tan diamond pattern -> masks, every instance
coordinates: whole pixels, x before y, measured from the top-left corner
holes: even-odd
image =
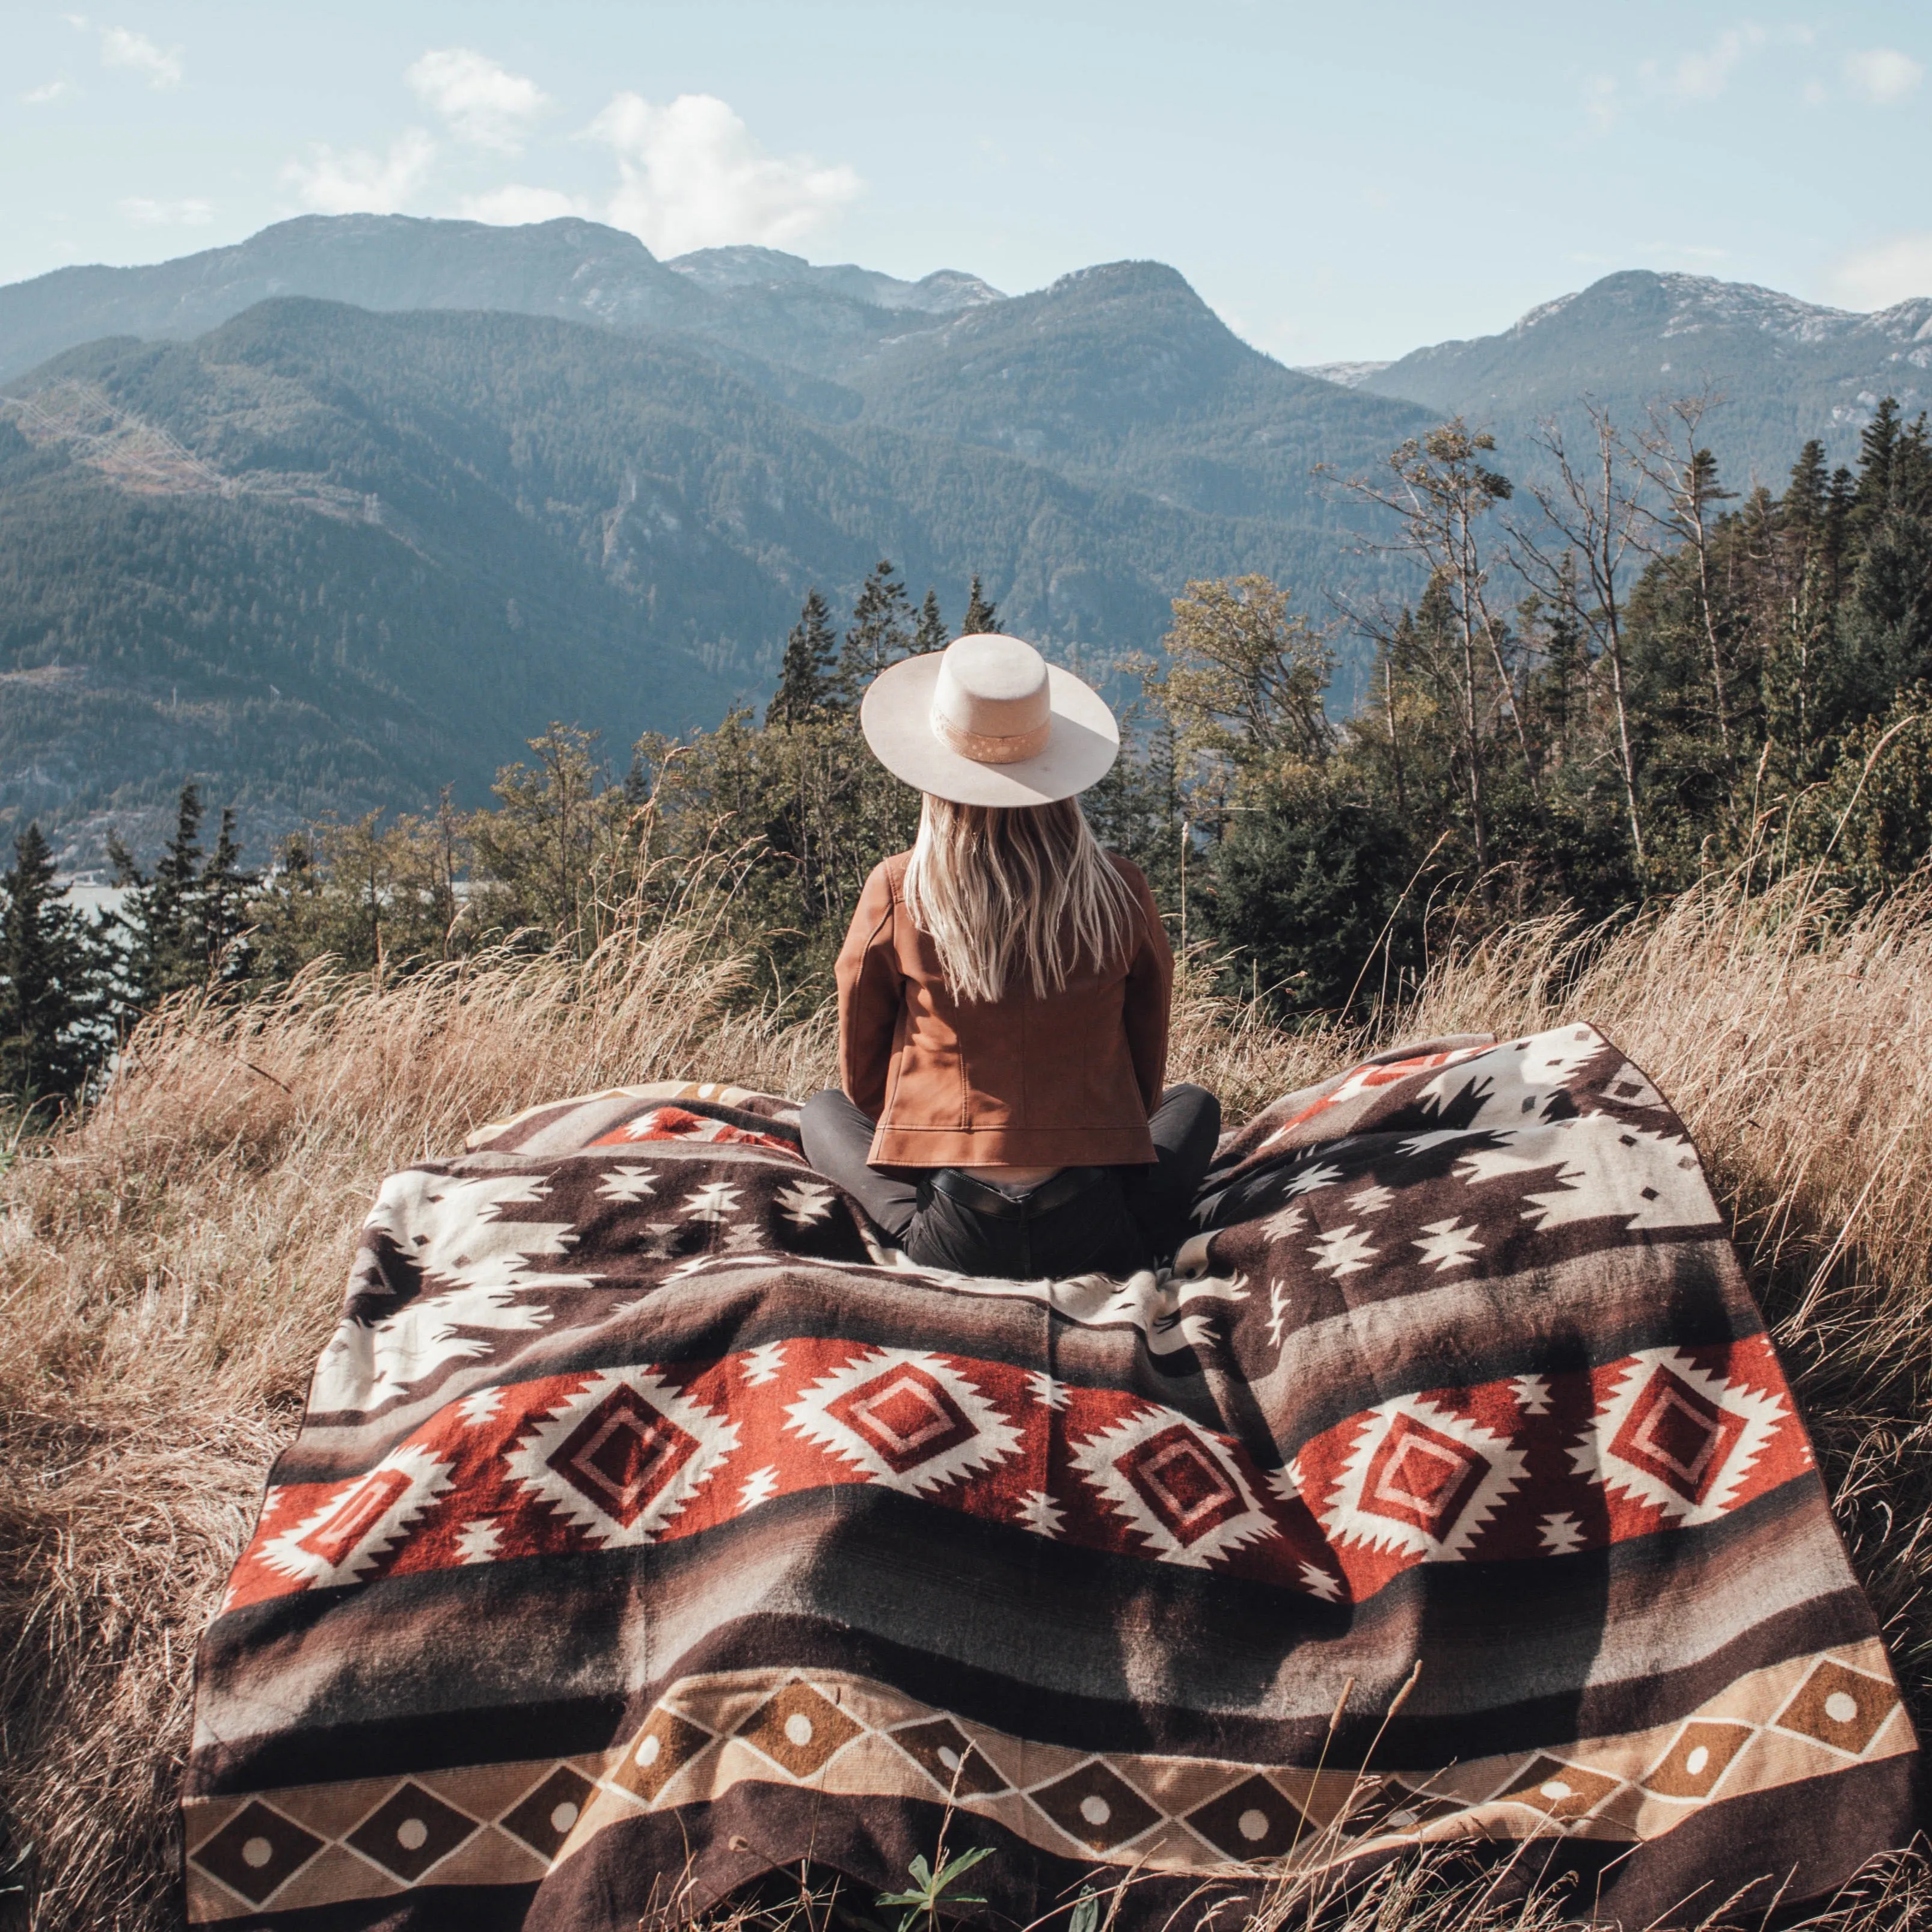
[[[939,1786],[963,1814],[986,1815],[1054,1855],[1111,1859],[1151,1870],[1209,1871],[1246,1863],[1319,1870],[1384,1845],[1474,1836],[1519,1839],[1562,1833],[1630,1843],[1666,1834],[1709,1802],[1768,1790],[1916,1748],[1877,1640],[1750,1672],[1690,1716],[1648,1730],[1369,1781],[1346,1766],[1314,1773],[1124,1753],[1095,1757],[1000,1733],[851,1673],[739,1671],[684,1679],[672,1687],[629,1738],[604,1754],[203,1801],[189,1806],[190,1921],[214,1924],[264,1908],[404,1891],[412,1884],[527,1882],[610,1824],[643,1811],[702,1803],[745,1779],[807,1783],[830,1795],[934,1797]],[[394,1837],[412,1820],[420,1826],[374,1864],[356,1844],[373,1830]],[[345,1858],[360,1876],[338,1879],[330,1861]],[[410,1857],[425,1860],[415,1878],[399,1868]]]

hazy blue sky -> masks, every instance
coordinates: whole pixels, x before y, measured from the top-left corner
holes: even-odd
[[[77,262],[151,261],[236,239],[287,214],[362,208],[525,220],[574,209],[632,229],[664,255],[716,242],[756,241],[909,275],[956,266],[1016,292],[1092,262],[1138,256],[1172,262],[1250,340],[1289,361],[1394,356],[1424,342],[1497,330],[1534,304],[1627,266],[1711,273],[1861,308],[1932,290],[1932,10],[1923,1],[1744,13],[1702,4],[1289,4],[1288,0],[331,0],[328,5],[122,0],[82,15],[8,0],[0,92],[0,281]]]

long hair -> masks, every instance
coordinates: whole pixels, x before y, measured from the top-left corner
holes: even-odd
[[[916,925],[932,939],[947,984],[956,998],[974,1003],[994,1003],[1022,976],[1038,998],[1060,992],[1084,957],[1097,970],[1130,952],[1138,908],[1124,880],[1093,837],[1076,797],[1038,806],[1001,808],[959,804],[927,795],[904,884],[905,904]]]

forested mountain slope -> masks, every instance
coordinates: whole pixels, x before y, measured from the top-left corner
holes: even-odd
[[[1082,481],[1124,482],[1178,503],[1222,514],[1280,517],[1304,526],[1328,524],[1335,512],[1330,495],[1310,473],[1318,464],[1344,476],[1378,466],[1390,448],[1430,421],[1425,411],[1347,390],[1290,370],[1240,341],[1175,271],[1156,262],[1121,262],[1079,271],[1034,294],[978,308],[884,346],[844,379],[866,398],[866,419],[1012,451]]]
[[[241,801],[254,842],[321,809],[424,803],[446,780],[472,802],[524,737],[553,717],[600,728],[618,755],[639,730],[712,722],[734,698],[762,699],[805,589],[816,584],[844,603],[882,554],[958,614],[968,577],[980,572],[1015,626],[1099,660],[1159,637],[1170,596],[1190,576],[1254,569],[1298,581],[1321,564],[1321,517],[1220,517],[1096,482],[1078,484],[1010,454],[866,421],[825,423],[785,406],[685,340],[502,314],[371,312],[287,298],[262,304],[188,344],[110,340],[70,352],[9,386],[0,426],[0,808],[59,823],[67,863],[94,862],[88,844],[113,812],[158,810],[188,770]]]
[[[1932,295],[1868,315],[1820,307],[1761,287],[1685,274],[1630,270],[1537,308],[1500,334],[1425,347],[1362,377],[1355,392],[1418,402],[1438,415],[1460,414],[1494,428],[1507,448],[1521,451],[1540,417],[1568,412],[1585,392],[1608,404],[1619,422],[1636,429],[1651,400],[1694,393],[1708,382],[1725,400],[1709,417],[1706,435],[1733,488],[1757,480],[1780,486],[1794,452],[1808,438],[1821,439],[1834,464],[1856,459],[1861,430],[1882,397],[1895,397],[1909,418],[1932,403]]]

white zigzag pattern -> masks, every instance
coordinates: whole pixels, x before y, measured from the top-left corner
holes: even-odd
[[[542,1178],[512,1174],[454,1178],[412,1168],[392,1175],[386,1181],[364,1226],[385,1234],[423,1271],[424,1291],[393,1315],[372,1322],[345,1318],[322,1354],[311,1394],[310,1409],[315,1414],[376,1409],[448,1362],[487,1355],[492,1343],[460,1330],[532,1331],[550,1322],[551,1310],[526,1298],[547,1288],[590,1284],[598,1274],[533,1272],[530,1257],[562,1256],[576,1240],[572,1223],[500,1220],[501,1208],[542,1201],[548,1190]]]

